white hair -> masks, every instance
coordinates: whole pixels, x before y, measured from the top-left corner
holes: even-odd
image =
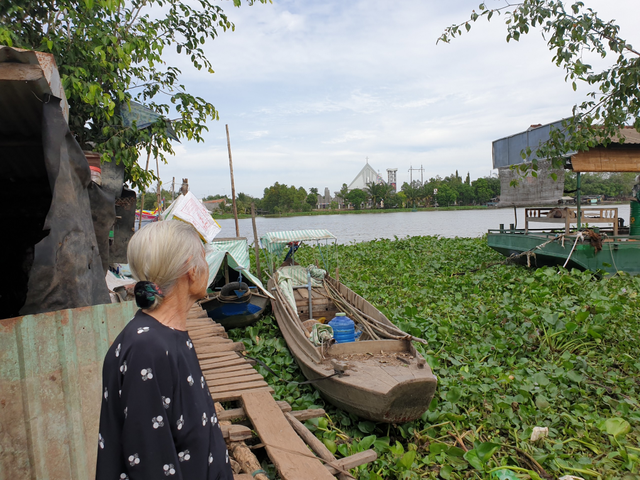
[[[208,273],[209,268],[205,258],[205,248],[199,235],[195,228],[184,222],[177,220],[167,220],[148,224],[135,233],[129,243],[127,253],[129,267],[133,277],[138,281],[147,281],[155,283],[162,291],[164,296],[169,294],[178,279],[195,267],[198,272],[203,270]],[[163,298],[156,296],[156,300],[149,310],[153,310],[160,305]]]

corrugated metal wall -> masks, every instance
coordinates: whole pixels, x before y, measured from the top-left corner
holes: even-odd
[[[113,340],[135,313],[136,307],[132,301],[119,304],[101,305],[0,320],[0,479],[72,479],[83,480],[95,478],[99,414],[101,402],[101,371],[104,356]]]

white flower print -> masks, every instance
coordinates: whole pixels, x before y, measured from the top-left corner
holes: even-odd
[[[185,422],[184,421],[183,415],[182,414],[177,422],[177,429],[180,430],[181,430],[184,425]]]
[[[115,356],[118,357],[119,357],[119,356],[121,349],[121,342],[117,347],[115,351]]]
[[[164,426],[163,418],[162,416],[152,417],[152,424],[154,429]]]
[[[191,387],[194,383],[193,377],[190,374],[187,379],[187,383],[188,382]]]
[[[130,466],[134,466],[139,464],[140,463],[140,459],[137,453],[134,454],[129,456],[128,459]]]
[[[213,457],[212,453],[210,453],[208,458],[208,462],[210,465],[213,461]]]
[[[170,405],[171,401],[172,400],[168,397],[162,396],[162,403],[165,409],[168,409]]]
[[[207,417],[206,413],[203,413],[202,420],[203,427],[204,426],[206,426],[207,422]]]
[[[119,478],[121,480],[129,480],[129,478],[127,474],[126,473],[122,473]]]
[[[142,379],[144,381],[148,380],[153,378],[153,373],[151,368],[145,368],[147,369],[142,369],[140,373],[141,373]]]
[[[104,393],[104,397],[105,401],[108,401],[108,390],[105,386]]]
[[[189,450],[184,450],[186,451],[180,452],[178,453],[179,461],[181,462],[190,460],[190,455]]]
[[[211,418],[211,424],[214,425],[217,423],[217,417],[216,415],[212,415]]]
[[[124,411],[124,415],[126,419],[127,417],[128,411],[128,407],[125,407]]]
[[[122,391],[123,390],[119,390],[118,393],[119,393],[119,397],[121,397]]]
[[[229,454],[227,449],[225,452],[225,462],[228,463],[229,463]]]
[[[122,365],[120,367],[120,371],[123,375],[126,374],[127,368],[127,362],[125,361],[123,361]]]
[[[99,447],[102,449],[104,449],[105,445],[104,439],[101,434],[100,432],[99,434]]]
[[[149,327],[147,326],[143,327],[139,327],[137,330],[137,333],[140,334],[145,333],[149,331]]]
[[[201,376],[201,388],[203,388],[204,390],[205,385],[205,381],[203,376]]]
[[[193,348],[193,345],[190,339],[187,339],[186,344],[190,350],[191,349]]]
[[[163,467],[163,469],[165,476],[175,475],[176,472],[173,464],[165,464]]]

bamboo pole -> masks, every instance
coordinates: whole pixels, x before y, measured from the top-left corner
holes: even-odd
[[[338,465],[333,464],[336,460],[335,456],[331,453],[323,443],[298,420],[290,413],[286,412],[284,414],[287,420],[295,431],[302,439],[313,451],[320,458],[326,463],[331,465],[338,470],[341,470]],[[354,478],[347,470],[342,469],[342,472],[338,474],[338,480],[349,480]]]
[[[233,458],[241,467],[244,472],[248,474],[252,474],[262,469],[261,465],[251,450],[247,446],[243,440],[238,442],[227,442],[227,446],[230,454]],[[264,473],[257,473],[253,476],[255,480],[270,480]],[[215,405],[216,415],[225,410],[220,403],[216,402]],[[231,425],[231,422],[227,420],[219,420],[220,425]]]
[[[232,201],[234,217],[235,221],[236,233],[236,237],[240,237],[239,226],[237,208],[236,199],[234,179],[233,167],[231,150],[230,143],[230,137],[229,132],[228,125],[229,124],[225,125],[226,131],[228,150],[230,170],[231,185],[232,191]]]
[[[259,241],[257,232],[256,221],[256,213],[255,204],[256,203],[252,202],[251,207],[252,224],[254,239],[254,244],[256,263],[256,268],[258,279],[262,280],[261,270],[260,263],[260,257],[259,252],[260,254]]]
[[[143,211],[144,207],[144,202],[145,192],[143,191],[141,195],[141,204],[139,221],[138,226],[138,230],[141,228],[142,216]],[[145,173],[148,172],[150,157],[151,153],[151,149],[149,148],[146,162]]]

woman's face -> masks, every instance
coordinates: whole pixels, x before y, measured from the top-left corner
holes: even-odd
[[[205,268],[201,268],[196,271],[196,280],[194,283],[194,293],[198,298],[202,298],[206,297],[208,284],[209,272],[208,264],[206,262],[206,258],[205,253],[203,248],[202,256]]]

